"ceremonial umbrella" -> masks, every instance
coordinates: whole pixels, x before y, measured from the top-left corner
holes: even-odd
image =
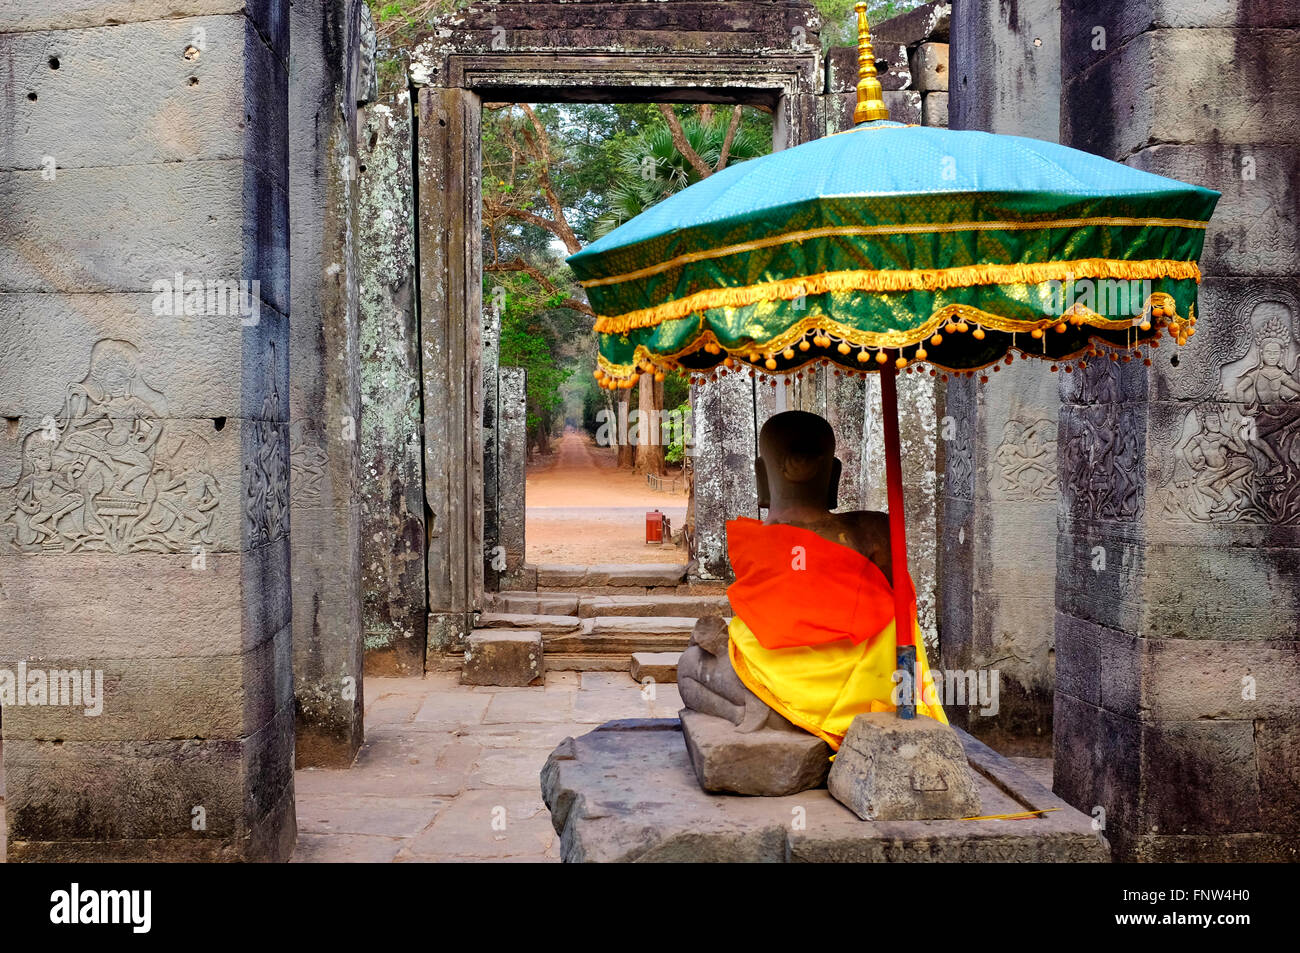
[[[695,379],[742,372],[774,385],[810,365],[834,366],[841,375],[880,372],[894,579],[908,579],[896,390],[897,372],[988,377],[1017,355],[1041,358],[1069,373],[1092,357],[1149,363],[1162,332],[1181,345],[1195,333],[1199,257],[1206,225],[1219,194],[1042,140],[892,123],[881,97],[863,4],[858,3],[859,71],[855,128],[724,169],[652,207],[568,259],[597,315],[598,382],[612,389],[633,387],[641,374],[683,369]],[[906,587],[894,586],[899,667],[910,671],[915,652]]]

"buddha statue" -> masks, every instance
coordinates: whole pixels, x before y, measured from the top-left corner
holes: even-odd
[[[684,705],[683,725],[695,770],[706,789],[748,794],[788,794],[819,785],[825,778],[830,759],[857,714],[894,710],[898,683],[895,658],[893,575],[887,514],[873,511],[835,512],[841,468],[832,427],[817,414],[791,410],[771,417],[761,429],[755,466],[759,507],[767,510],[766,520],[736,519],[727,524],[728,553],[737,580],[728,590],[734,617],[701,619],[678,665],[678,685]],[[913,583],[905,576],[900,582],[910,590],[921,685],[931,684],[915,618]],[[917,713],[948,723],[931,690],[916,699]],[[732,770],[719,759],[747,763],[743,771]],[[739,756],[742,749],[762,752],[761,756]]]

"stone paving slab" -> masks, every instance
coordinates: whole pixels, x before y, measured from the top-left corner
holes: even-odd
[[[549,757],[542,775],[542,791],[560,839],[560,855],[565,862],[619,861],[746,862],[969,862],[1108,861],[1109,849],[1091,828],[1090,818],[1061,801],[1014,765],[963,732],[963,746],[977,775],[985,813],[1008,813],[1029,808],[1058,810],[1035,819],[863,822],[821,788],[778,799],[709,795],[700,790],[690,764],[677,719],[612,721],[583,736],[565,740]]]

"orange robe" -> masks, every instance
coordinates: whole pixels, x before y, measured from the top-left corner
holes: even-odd
[[[731,664],[749,690],[793,723],[818,736],[837,750],[853,718],[862,712],[895,711],[896,669],[895,608],[893,590],[879,568],[856,550],[829,541],[809,530],[784,524],[763,525],[759,520],[741,518],[727,523],[729,557],[737,579],[727,591],[735,614],[729,626]],[[908,590],[922,691],[917,701],[917,712],[948,723],[933,686],[916,617],[914,586],[905,575],[902,581]]]

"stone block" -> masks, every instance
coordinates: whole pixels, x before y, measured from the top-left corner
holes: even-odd
[[[193,433],[197,421],[184,418],[207,418],[207,439],[213,439],[227,419],[263,417],[287,420],[287,388],[272,386],[287,375],[287,350],[281,345],[272,354],[271,343],[282,337],[288,319],[264,302],[246,299],[255,310],[246,320],[239,312],[238,291],[220,300],[213,289],[213,313],[187,315],[160,313],[153,293],[0,293],[0,324],[6,332],[5,360],[17,367],[41,367],[42,374],[7,374],[0,378],[0,417],[32,416],[17,436],[25,437],[48,415],[57,418],[63,414],[69,386],[97,377],[104,350],[110,345],[125,356],[135,375],[134,392],[150,405],[154,416],[171,419]],[[221,300],[232,304],[225,314],[214,313]],[[6,483],[5,461],[0,460],[0,484]],[[173,285],[175,274],[163,279]],[[275,403],[267,408],[268,395]]]
[[[580,595],[575,593],[548,593],[532,591],[511,590],[486,594],[485,611],[493,613],[523,614],[553,616],[576,616],[583,615],[580,611]]]
[[[385,658],[384,668],[394,674],[422,674],[425,651],[425,524],[423,492],[418,322],[414,298],[415,256],[410,93],[404,92],[389,101],[367,107],[358,136],[358,217],[361,247],[367,250],[358,260],[361,419],[359,433],[362,467],[360,492],[361,594],[367,672]],[[313,450],[304,446],[304,465]]]
[[[1194,4],[1179,0],[1069,0],[1060,4],[1060,34],[1063,40],[1061,55],[1063,75],[1077,75],[1119,50],[1140,34],[1152,30],[1189,30],[1209,28],[1229,29],[1242,27],[1293,28],[1300,26],[1300,11],[1289,3],[1243,3],[1238,0],[1202,0]]]
[[[59,173],[55,181],[44,181],[39,171],[18,170],[0,179],[0,212],[10,228],[11,240],[0,248],[0,291],[64,292],[153,291],[155,281],[171,280],[177,272],[202,281],[259,281],[261,298],[282,314],[288,313],[288,205],[282,185],[240,159],[191,163],[178,162],[103,168],[76,168]]]
[[[1292,641],[1216,641],[1204,639],[1141,640],[1141,659],[1125,660],[1124,668],[1141,672],[1142,719],[1159,722],[1190,722],[1200,720],[1256,721],[1290,716],[1300,710],[1300,643]]]
[[[176,738],[236,738],[252,735],[293,701],[290,629],[286,626],[277,636],[241,655],[188,658],[135,658],[129,659],[0,657],[0,668],[16,673],[21,662],[29,676],[38,670],[47,676],[48,705],[6,705],[4,719],[5,740],[128,741],[163,741]]]
[[[905,721],[892,712],[860,714],[854,719],[836,756],[827,781],[829,793],[864,820],[907,820],[952,819],[980,815],[980,799],[959,738],[952,728],[922,715]]]
[[[197,860],[287,860],[292,851],[294,834],[292,795],[293,709],[288,706],[268,723],[246,738],[149,741],[5,741],[9,860],[100,860],[186,858]],[[195,830],[193,820],[202,815],[206,829]]]
[[[934,92],[947,92],[949,88],[949,47],[947,43],[926,42],[918,45],[910,54],[910,61],[914,88],[925,93]]]
[[[15,105],[8,160],[15,168],[40,169],[47,155],[53,159],[60,178],[66,169],[196,160],[245,159],[284,188],[286,184],[286,140],[287,70],[244,15],[162,19],[121,24],[112,29],[74,29],[8,34],[5,41],[8,81],[26,93]],[[203,48],[193,58],[184,55],[198,29],[204,31]],[[98,108],[86,110],[85,103],[94,100]],[[111,87],[113,96],[101,95]]]
[[[1300,103],[1271,83],[1260,81],[1261,71],[1278,74],[1300,71],[1300,42],[1294,31],[1246,28],[1238,29],[1202,29],[1145,31],[1087,71],[1066,78],[1062,96],[1061,142],[1105,156],[1126,156],[1155,143],[1194,143],[1202,141],[1295,143],[1300,135]],[[1188,89],[1213,91],[1212,96],[1187,96]]]
[[[1295,833],[1300,832],[1300,719],[1295,716],[1293,707],[1291,715],[1264,718],[1255,722],[1255,739],[1263,829],[1272,832],[1284,832],[1290,835],[1293,857],[1296,849]]]
[[[1144,788],[1139,808],[1137,829],[1148,834],[1200,834],[1261,831],[1261,801],[1274,793],[1261,790],[1257,766],[1255,730],[1252,722],[1168,722],[1143,728],[1142,738],[1141,770]]]
[[[884,90],[900,90],[913,87],[906,45],[899,43],[876,39],[873,34],[873,47],[876,57],[877,76]],[[856,93],[859,71],[856,47],[833,47],[826,52],[827,94]]]
[[[684,708],[680,713],[683,738],[700,785],[705,791],[775,797],[780,797],[819,787],[825,782],[832,752],[828,744],[807,732],[765,729],[743,734],[730,721]]]
[[[922,125],[934,127],[941,127],[946,128],[948,124],[948,92],[930,92],[925,94],[922,105]]]
[[[1061,51],[1060,0],[1020,0],[1015,4],[955,3],[950,30],[950,89],[957,95],[951,102],[950,128],[977,130],[1060,141],[1060,115]]]
[[[534,630],[544,634],[573,632],[581,626],[582,620],[575,616],[561,616],[506,613],[482,613],[479,617],[479,629],[501,629]]]
[[[0,24],[0,32],[59,31],[99,27],[114,27],[137,22],[245,13],[270,44],[281,60],[288,60],[288,12],[283,0],[106,0],[48,0],[40,4],[5,9]]]
[[[1296,238],[1300,190],[1300,156],[1294,146],[1267,142],[1237,143],[1153,144],[1127,159],[1126,164],[1160,175],[1208,187],[1222,192],[1207,230],[1200,266],[1204,275],[1293,276],[1300,272],[1300,244]],[[1241,307],[1238,302],[1210,290],[1211,286],[1202,284],[1199,315],[1212,315],[1216,323],[1229,316],[1224,313]]]
[[[949,40],[953,4],[944,0],[933,0],[872,26],[873,40],[896,42],[909,47],[925,41],[934,41],[946,44]]]
[[[521,686],[541,683],[545,669],[542,636],[540,631],[504,630],[480,630],[471,631],[465,655],[465,663],[461,675],[461,684],[476,685]]]
[[[244,554],[209,554],[204,570],[196,570],[190,554],[165,555],[49,554],[0,557],[0,655],[9,658],[62,658],[143,659],[240,655],[270,640],[289,622],[288,541],[284,539]],[[31,625],[30,618],[40,618],[40,626]]]
[[[676,683],[678,662],[681,656],[681,652],[639,652],[631,654],[630,671],[632,679],[639,683],[648,678],[657,683]]]

